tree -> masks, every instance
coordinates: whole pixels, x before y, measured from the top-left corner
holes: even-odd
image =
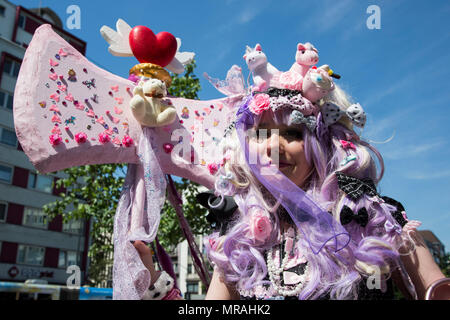
[[[57,180],[56,187],[67,190],[58,195],[62,198],[43,207],[50,220],[59,215],[63,217],[64,222],[74,219],[86,219],[90,221],[92,226],[90,231],[91,241],[88,254],[90,261],[88,280],[89,285],[98,285],[105,280],[105,270],[112,265],[113,253],[113,234],[114,216],[120,196],[126,170],[126,164],[106,164],[102,165],[89,165],[63,170],[67,177]],[[183,204],[183,210],[194,234],[204,234],[207,230],[207,226],[205,210],[198,205],[194,199],[198,185],[183,178],[180,183],[175,182],[175,186],[181,196],[183,193],[186,198]],[[179,243],[183,238],[175,211],[166,199],[161,215],[161,221],[158,236],[162,245],[166,247],[172,247]],[[199,99],[197,94],[200,89],[200,82],[194,73],[195,61],[186,66],[183,76],[172,74],[172,84],[168,89],[169,95],[193,99]]]

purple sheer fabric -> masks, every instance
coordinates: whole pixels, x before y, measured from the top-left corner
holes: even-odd
[[[137,300],[141,298],[150,285],[150,273],[142,262],[137,251],[129,241],[139,240],[149,243],[155,239],[160,221],[160,212],[165,202],[166,180],[155,155],[151,144],[152,128],[145,127],[139,141],[137,152],[140,160],[140,164],[129,164],[127,174],[115,217],[114,226],[114,254],[113,277],[113,299]]]
[[[245,154],[246,161],[254,175],[265,187],[281,204],[289,214],[303,236],[307,241],[314,254],[318,254],[329,241],[333,241],[335,253],[346,247],[350,241],[350,236],[344,228],[332,218],[331,214],[322,208],[316,203],[300,188],[279,171],[275,165],[265,164],[259,163],[259,158],[249,146],[247,132],[254,124],[253,114],[248,108],[249,98],[240,108],[237,113],[238,119],[236,126],[237,134],[239,138],[241,147]],[[257,161],[249,161],[249,159],[257,159]]]

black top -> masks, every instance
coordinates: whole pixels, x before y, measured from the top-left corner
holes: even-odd
[[[212,230],[219,231],[221,236],[226,234],[228,225],[232,222],[234,213],[238,207],[232,196],[225,196],[222,205],[218,208],[211,208],[208,203],[208,201],[214,205],[220,202],[220,198],[215,196],[212,190],[201,193],[197,196],[199,203],[208,209],[209,213],[207,219],[211,224]],[[393,300],[394,296],[394,289],[392,279],[386,281],[387,288],[386,292],[383,292],[379,289],[369,289],[365,281],[363,280],[359,283],[358,296],[358,300]],[[396,207],[398,209],[391,214],[399,224],[403,227],[407,222],[403,216],[404,207],[401,203],[389,197],[383,196],[382,199],[387,203]],[[293,223],[288,213],[281,205],[278,213],[280,220]],[[304,273],[306,263],[295,266],[287,271],[295,272],[300,275]],[[329,293],[319,298],[319,300],[329,300],[330,298]],[[296,296],[284,297],[285,300],[298,300]],[[257,298],[255,297],[247,297],[241,296],[241,299],[246,300],[252,300]],[[263,279],[269,281],[269,274]],[[281,248],[280,252],[284,252],[284,248]],[[282,257],[280,257],[280,261],[282,261]]]

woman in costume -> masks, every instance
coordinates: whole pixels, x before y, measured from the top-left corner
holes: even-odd
[[[379,194],[376,188],[383,174],[383,161],[378,152],[356,134],[354,127],[364,127],[365,115],[359,104],[352,104],[330,77],[340,78],[326,65],[317,68],[318,52],[310,43],[298,44],[294,63],[289,71],[281,72],[269,63],[259,44],[253,49],[248,46],[244,58],[253,76],[254,86],[245,90],[240,67],[232,66],[224,82],[210,79],[217,89],[229,97],[205,102],[176,98],[164,99],[171,79],[165,68],[179,74],[193,57],[193,53],[179,52],[181,40],[168,33],[160,33],[161,44],[151,30],[143,26],[131,27],[119,18],[116,25],[117,32],[105,26],[100,31],[110,45],[109,51],[118,56],[135,56],[141,63],[131,69],[129,80],[111,74],[89,62],[74,48],[45,24],[36,30],[22,63],[14,95],[14,123],[21,146],[37,169],[44,173],[79,165],[109,163],[130,163],[115,218],[114,233],[114,298],[178,299],[179,293],[167,273],[155,271],[150,251],[141,240],[151,242],[155,239],[166,188],[163,173],[181,175],[215,189],[199,195],[199,201],[211,210],[209,217],[217,230],[206,239],[206,248],[215,271],[206,297],[213,299],[247,298],[268,299],[361,299],[389,293],[390,277],[411,297],[448,297],[448,283],[415,230],[419,223],[407,220],[402,204]],[[191,160],[200,153],[207,159],[196,164],[174,161],[179,154],[169,137],[178,129],[189,134],[181,142],[186,142]],[[230,108],[235,118],[221,140],[223,158],[217,163],[209,163],[219,137],[214,133],[206,144],[202,137],[203,129],[226,128]],[[378,158],[381,173],[375,172]],[[140,258],[130,241],[134,242]],[[197,116],[189,116],[189,109]]]
[[[199,195],[198,200],[210,210],[209,219],[214,222],[215,230],[205,241],[208,256],[215,269],[206,299],[393,299],[393,280],[406,297],[421,299],[445,278],[415,229],[421,224],[416,221],[409,221],[401,204],[393,199],[379,194],[376,187],[381,179],[384,169],[382,157],[374,147],[359,138],[353,129],[364,125],[365,115],[358,104],[352,104],[348,96],[337,86],[315,105],[306,99],[301,91],[283,88],[278,81],[278,88],[270,87],[261,91],[253,91],[240,106],[235,121],[225,134],[222,144],[224,157],[216,176],[215,189]],[[144,299],[156,299],[160,296],[172,299],[180,298],[167,274],[155,272],[149,248],[138,240],[134,245],[152,274],[153,284]],[[435,298],[448,298],[448,292],[433,292]],[[377,159],[381,171],[377,175]]]

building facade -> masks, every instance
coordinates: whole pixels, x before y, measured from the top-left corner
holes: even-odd
[[[0,281],[24,281],[28,279],[42,279],[54,284],[65,284],[70,274],[66,273],[68,265],[76,265],[80,267],[82,284],[84,283],[85,273],[88,267],[87,253],[89,245],[89,222],[73,221],[69,223],[63,223],[61,215],[48,223],[41,207],[58,199],[57,195],[62,191],[53,187],[53,182],[62,177],[62,173],[43,175],[37,172],[22,150],[15,133],[13,115],[13,102],[14,90],[22,59],[35,30],[42,24],[51,24],[54,30],[84,55],[87,43],[64,31],[60,18],[50,9],[44,8],[29,10],[5,0],[0,0]]]

